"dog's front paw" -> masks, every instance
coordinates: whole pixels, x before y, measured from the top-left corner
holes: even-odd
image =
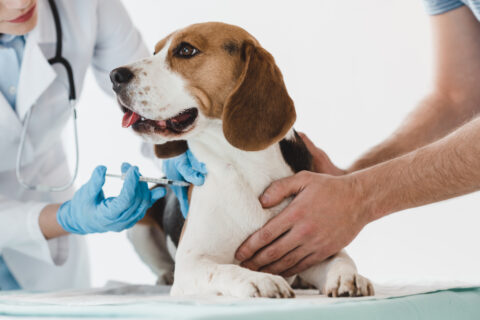
[[[330,297],[352,297],[369,296],[374,295],[374,291],[373,286],[369,279],[362,276],[357,273],[346,273],[342,274],[333,274],[328,276],[325,286],[322,293]]]
[[[296,296],[290,286],[284,278],[279,276],[268,274],[255,273],[243,279],[238,279],[238,283],[232,284],[230,294],[234,296],[243,298],[256,297],[281,298],[293,298]]]

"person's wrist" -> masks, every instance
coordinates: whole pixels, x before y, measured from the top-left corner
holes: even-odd
[[[62,228],[68,232],[69,232],[68,228],[66,225],[66,217],[68,209],[68,205],[69,201],[66,201],[58,207],[56,214],[56,219],[58,223]]]
[[[42,210],[39,215],[38,220],[39,225],[42,233],[47,240],[53,238],[67,234],[67,232],[58,222],[56,215],[61,204],[47,204]]]
[[[58,223],[66,232],[74,234],[85,234],[85,232],[84,232],[77,227],[79,226],[72,226],[72,221],[70,221],[71,200],[69,200],[62,204],[61,204],[56,213],[56,219]]]
[[[349,175],[356,181],[357,189],[361,194],[361,199],[359,202],[359,206],[361,209],[362,214],[361,219],[367,224],[395,211],[392,199],[389,199],[391,191],[388,187],[392,184],[386,182],[384,175],[385,175],[382,164],[373,167],[357,171]]]
[[[362,228],[366,225],[374,220],[375,204],[371,197],[372,194],[369,189],[369,185],[362,175],[360,175],[353,173],[340,177],[345,180],[350,189],[350,195],[348,196],[351,200],[351,211],[353,216],[353,220],[356,224],[361,226]]]

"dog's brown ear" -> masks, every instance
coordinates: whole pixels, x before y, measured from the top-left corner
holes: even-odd
[[[264,149],[283,138],[295,122],[296,116],[294,104],[287,91],[280,71],[270,53],[248,40],[242,47],[242,57],[245,61],[245,65],[236,86],[226,101],[223,112],[223,129],[226,139],[234,146],[245,151],[256,151]]]
[[[183,153],[187,151],[188,147],[187,143],[183,140],[178,140],[180,141],[170,141],[166,143],[162,144],[156,144],[155,147],[155,155],[159,158],[169,158],[174,157]]]

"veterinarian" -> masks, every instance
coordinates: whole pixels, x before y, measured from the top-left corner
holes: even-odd
[[[304,136],[304,140],[314,157],[314,172],[301,172],[291,177],[279,180],[266,189],[260,199],[263,207],[270,207],[280,203],[285,197],[296,196],[289,206],[248,239],[237,251],[236,256],[248,268],[287,276],[295,274],[329,257],[349,244],[366,224],[395,212],[463,195],[480,189],[480,74],[480,2],[469,0],[423,0],[431,17],[435,47],[435,71],[434,88],[391,136],[360,158],[348,170],[340,170],[332,164],[326,154]]]
[[[61,132],[72,113],[72,101],[82,90],[86,69],[91,65],[99,84],[106,93],[112,94],[108,73],[116,67],[150,54],[119,0],[85,1],[57,0],[0,0],[0,231],[0,290],[20,289],[45,290],[85,287],[89,285],[88,261],[85,244],[81,237],[67,234],[83,234],[122,230],[130,227],[142,217],[153,202],[164,195],[165,190],[161,188],[149,191],[146,183],[139,181],[139,169],[124,163],[122,170],[126,177],[122,191],[118,197],[105,199],[102,189],[106,168],[101,166],[95,169],[90,180],[75,193],[69,188],[61,192],[52,192],[66,189],[58,186],[71,178],[61,143]],[[42,188],[34,187],[28,176],[41,182]],[[21,159],[21,167],[16,166],[17,157]],[[27,121],[29,125],[28,131],[23,135]],[[16,167],[22,172],[16,174]]]

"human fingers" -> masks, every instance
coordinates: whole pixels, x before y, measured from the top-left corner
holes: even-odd
[[[289,277],[297,274],[311,267],[316,264],[320,261],[323,261],[320,259],[318,259],[317,255],[312,253],[308,255],[298,262],[296,265],[280,274],[284,277]]]
[[[120,220],[124,221],[124,224],[126,224],[125,228],[129,228],[145,216],[147,210],[152,204],[150,201],[150,196],[149,194],[148,199],[139,197],[131,209],[126,211],[124,215]]]
[[[146,182],[140,181],[136,184],[136,187],[135,196],[145,202],[149,204],[152,199],[151,198],[151,193]],[[121,168],[122,174],[126,174],[130,168],[132,168],[131,164],[125,162],[124,164],[123,162]],[[138,170],[138,167],[135,167],[138,172],[139,178],[141,175]]]
[[[123,212],[134,205],[137,199],[136,198],[137,187],[139,183],[139,179],[140,175],[137,167],[130,167],[127,171],[122,189],[118,197],[114,198],[111,202],[113,208],[117,209],[118,213]]]
[[[238,260],[242,262],[249,259],[262,248],[273,242],[276,239],[286,232],[291,228],[292,224],[286,217],[285,210],[284,211],[269,221],[260,229],[251,235],[237,250],[235,257]]]
[[[310,140],[306,134],[299,132],[298,134],[302,139],[309,152],[313,155],[313,161],[314,171],[320,173],[324,173],[337,176],[343,175],[347,172],[335,166],[325,151],[315,146],[315,144]]]
[[[121,166],[121,172],[125,175],[124,184],[120,196],[122,197],[127,194],[130,196],[134,194],[127,191],[130,189],[136,188],[134,192],[135,200],[129,202],[129,210],[125,210],[118,212],[120,215],[114,217],[117,219],[126,219],[131,213],[135,211],[135,208],[139,206],[142,200],[143,202],[145,197],[148,190],[148,186],[146,182],[142,182],[138,181],[134,186],[132,183],[132,176],[129,177],[127,182],[127,173],[131,170],[137,170],[139,178],[141,176],[138,170],[138,167],[133,167],[130,163],[124,162]],[[116,200],[118,201],[114,201],[114,204],[118,204],[120,201]],[[148,194],[149,198],[151,196]]]
[[[153,204],[165,196],[167,192],[165,188],[161,187],[157,187],[151,190],[150,189],[151,197],[151,204]]]
[[[176,167],[178,171],[184,180],[189,182],[195,185],[203,185],[205,181],[205,176],[201,173],[195,170],[194,169],[191,165],[189,161],[188,160],[186,161],[178,162]]]
[[[166,189],[162,187],[158,187],[149,191],[147,188],[148,197],[139,197],[143,200],[133,205],[134,210],[126,218],[124,224],[125,224],[124,229],[128,229],[132,227],[140,220],[144,217],[148,209],[159,199],[166,195]]]
[[[168,159],[163,160],[162,169],[168,179],[177,180],[181,180],[182,178],[181,174],[178,171],[177,167],[177,163],[181,161],[186,161],[186,157],[185,153],[176,157]]]
[[[291,251],[299,247],[299,244],[293,240],[290,234],[292,230],[290,230],[271,243],[265,247],[259,250],[254,256],[249,259],[242,262],[242,266],[252,270],[256,271],[271,264],[280,259]]]
[[[189,148],[186,152],[186,155],[189,160],[191,164],[193,169],[199,172],[204,175],[208,174],[207,173],[206,165],[198,160],[190,150]]]
[[[166,195],[166,189],[162,187],[158,187],[151,190],[146,189],[147,195],[137,195],[137,201],[135,201],[130,210],[126,210],[119,218],[120,220],[123,218],[128,221],[136,223],[139,220],[144,217],[147,210],[157,201],[162,198]],[[142,193],[145,191],[137,191],[137,193]]]
[[[128,170],[129,169],[133,166],[132,165],[126,162],[124,162],[123,164],[122,162],[121,169],[122,174],[125,174]]]
[[[313,154],[317,152],[319,150],[306,134],[302,132],[298,132],[299,137],[300,136],[308,150],[311,154]]]
[[[87,183],[86,185],[87,191],[90,197],[95,198],[102,192],[102,189],[105,182],[106,167],[104,166],[97,166],[92,173],[91,177]]]
[[[260,197],[260,201],[263,207],[271,207],[277,205],[285,199],[298,193],[310,182],[309,173],[305,171],[302,171],[292,176],[277,180],[272,183],[263,193]]]
[[[311,250],[305,245],[299,246],[289,252],[280,259],[265,267],[260,269],[259,271],[264,272],[275,274],[280,274],[284,272],[298,264],[299,262],[310,254],[311,254]]]
[[[186,152],[174,158],[165,160],[163,163],[163,170],[166,175],[168,179],[178,180],[182,180],[187,181],[196,185],[202,185],[204,182],[204,175],[201,173],[193,169],[189,159]]]
[[[135,196],[136,198],[135,204],[130,208],[133,209],[134,213],[126,216],[129,218],[136,219],[136,216],[140,215],[144,215],[146,210],[153,204],[152,199],[152,194],[149,188],[147,183],[139,181],[137,185],[136,192]]]

